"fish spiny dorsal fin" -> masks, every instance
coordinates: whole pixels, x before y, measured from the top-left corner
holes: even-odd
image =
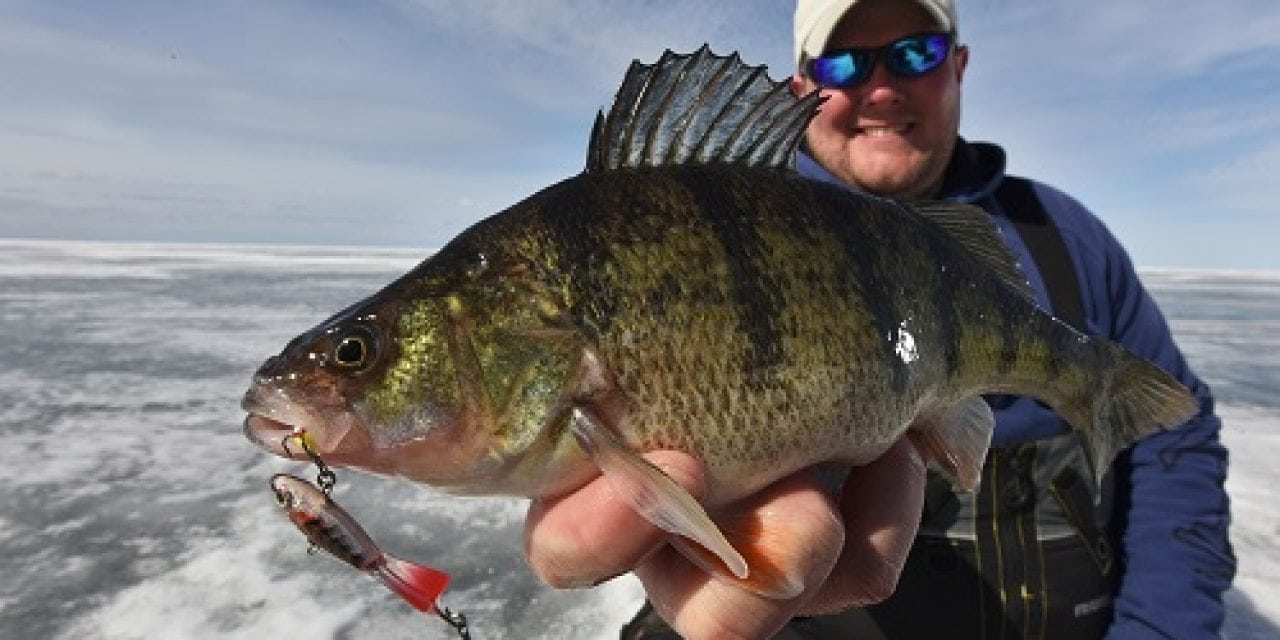
[[[979,262],[989,268],[1003,281],[1015,290],[1034,302],[1035,296],[1015,257],[1004,244],[999,229],[984,210],[975,206],[943,202],[924,202],[907,205],[922,217],[931,222],[946,235],[960,245]]]
[[[586,172],[602,172],[622,168],[690,164],[728,163],[779,169],[792,169],[794,150],[821,101],[817,91],[797,100],[785,81],[775,82],[768,77],[765,67],[745,65],[736,53],[728,56],[714,55],[706,44],[693,54],[676,54],[668,49],[652,66],[633,61],[624,78],[608,115],[598,113],[589,143]]]

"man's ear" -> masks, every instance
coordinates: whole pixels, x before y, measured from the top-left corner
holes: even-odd
[[[793,94],[799,98],[807,95],[819,87],[815,86],[817,85],[797,71],[790,77],[790,88]]]
[[[955,63],[956,83],[962,83],[969,58],[969,47],[964,45],[956,45],[954,56]]]

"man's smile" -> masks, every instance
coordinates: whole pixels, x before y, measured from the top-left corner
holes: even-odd
[[[900,123],[898,124],[863,124],[855,127],[854,134],[873,138],[892,135],[903,136],[911,132],[915,126],[913,123]]]

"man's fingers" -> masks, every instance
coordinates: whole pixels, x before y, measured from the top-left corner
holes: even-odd
[[[776,526],[786,533],[771,538],[770,546],[780,547],[768,557],[780,563],[778,570],[797,574],[806,591],[791,600],[776,600],[757,595],[729,581],[712,577],[668,546],[645,558],[635,570],[656,610],[685,638],[767,638],[789,620],[811,591],[825,580],[843,545],[843,528],[832,503],[811,470],[784,479],[733,508],[752,515],[765,526]]]
[[[526,550],[534,571],[552,587],[585,587],[634,568],[656,610],[682,634],[690,638],[742,638],[770,636],[794,615],[826,613],[880,601],[892,592],[914,539],[923,502],[926,465],[915,447],[904,439],[871,464],[851,470],[838,506],[832,503],[813,469],[797,473],[734,506],[734,512],[745,512],[761,523],[785,523],[784,534],[770,541],[790,551],[770,558],[785,558],[777,568],[798,574],[805,591],[789,601],[761,597],[726,580],[714,578],[664,543],[668,535],[654,527],[613,494],[606,480],[600,477],[567,496],[533,502],[526,525]],[[704,477],[701,465],[687,454],[669,451],[644,454],[696,497],[702,495]]]
[[[631,570],[641,559],[663,543],[666,535],[635,512],[631,506],[613,493],[606,478],[600,477],[566,496],[537,500],[531,504],[525,526],[525,550],[534,571],[548,585],[558,588],[586,587]],[[702,494],[704,477],[701,465],[692,457],[676,451],[656,451],[644,454],[645,458],[663,470],[696,498]]]
[[[811,615],[835,612],[882,601],[893,593],[916,534],[923,503],[926,474],[926,464],[915,446],[905,437],[874,462],[852,470],[845,484],[840,503],[840,510],[847,528],[845,546],[826,584],[803,608],[803,612]]]

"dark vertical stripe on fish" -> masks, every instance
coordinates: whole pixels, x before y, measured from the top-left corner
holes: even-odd
[[[887,284],[893,280],[881,276],[882,266],[875,259],[884,253],[876,251],[859,251],[860,247],[878,244],[889,246],[901,246],[885,236],[901,232],[906,225],[887,225],[881,223],[880,217],[850,205],[863,202],[849,197],[847,193],[835,186],[826,191],[818,192],[814,187],[816,201],[809,205],[814,208],[841,211],[844,215],[821,215],[816,219],[826,224],[826,231],[841,239],[849,267],[848,273],[854,279],[849,288],[861,294],[863,304],[871,316],[884,361],[889,363],[891,388],[898,393],[905,391],[908,379],[907,364],[896,352],[898,330],[900,319],[891,288]]]
[[[767,386],[777,372],[777,367],[785,362],[780,331],[777,324],[781,311],[778,307],[782,297],[768,287],[769,275],[762,267],[761,258],[768,252],[751,217],[741,214],[745,204],[736,200],[734,194],[736,181],[729,173],[719,174],[712,180],[704,171],[691,171],[679,174],[679,179],[693,199],[722,248],[730,275],[730,294],[737,312],[738,330],[748,341],[749,347],[743,367],[751,384]]]
[[[618,283],[608,282],[606,265],[614,259],[611,249],[616,244],[610,236],[617,225],[597,223],[590,220],[619,214],[607,199],[607,191],[600,186],[604,180],[617,181],[617,176],[611,175],[603,180],[599,178],[572,183],[562,183],[560,189],[546,193],[550,197],[540,203],[537,216],[554,242],[560,272],[569,277],[579,279],[583,284],[575,289],[583,293],[583,297],[574,301],[569,313],[588,332],[590,340],[598,340],[600,335],[607,333],[620,310],[624,297],[616,294]]]
[[[1055,382],[1060,379],[1067,365],[1066,353],[1073,347],[1070,345],[1059,345],[1055,344],[1053,348],[1048,349],[1046,368],[1047,377],[1050,382]],[[1067,335],[1076,336],[1074,328]],[[1069,328],[1071,327],[1065,323],[1061,323]],[[1055,319],[1051,322],[1062,322]]]
[[[997,364],[997,371],[1001,374],[1008,374],[1013,371],[1018,359],[1020,338],[1018,334],[1019,330],[1025,330],[1026,327],[1021,326],[1014,314],[1007,307],[999,311],[1000,321],[1000,327],[1001,347]]]
[[[939,268],[933,271],[931,298],[934,305],[934,315],[936,322],[937,339],[942,343],[946,367],[946,374],[951,377],[958,372],[960,364],[959,345],[961,327],[958,319],[959,315],[956,306],[959,301],[956,296],[960,283],[955,282],[955,271],[946,269],[951,260],[945,259],[956,251],[954,243],[944,238],[940,233],[930,232],[925,234],[925,241],[929,254],[938,257]]]

